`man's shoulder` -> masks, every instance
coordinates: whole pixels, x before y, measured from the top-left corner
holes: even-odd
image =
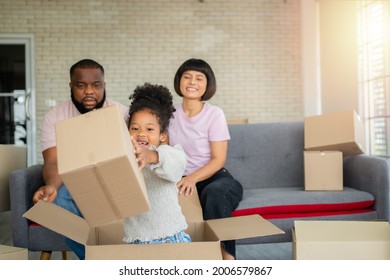
[[[51,108],[45,115],[46,117],[60,115],[64,114],[65,112],[69,112],[73,111],[72,108],[73,106],[74,108],[73,102],[72,104],[71,100],[66,100],[68,101],[64,101]]]
[[[128,107],[119,102],[115,100],[108,98],[106,98],[105,106],[110,106],[115,104],[116,105],[120,105],[118,106],[126,108]]]
[[[127,124],[128,120],[129,116],[128,117],[129,108],[121,103],[107,98],[105,104],[105,106],[108,106],[115,105],[119,107],[126,122]]]

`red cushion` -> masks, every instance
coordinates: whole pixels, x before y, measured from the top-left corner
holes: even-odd
[[[265,218],[278,218],[301,217],[319,216],[330,215],[342,215],[346,214],[357,213],[371,212],[375,210],[369,209],[374,203],[374,199],[369,201],[353,202],[349,203],[329,204],[311,204],[289,205],[270,206],[253,208],[241,209],[236,210],[231,214],[234,216],[244,216],[254,214],[258,214]]]

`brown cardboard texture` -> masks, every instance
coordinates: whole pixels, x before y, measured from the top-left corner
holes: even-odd
[[[390,225],[388,221],[295,221],[293,231],[293,258],[297,260],[390,260]]]
[[[11,172],[18,169],[22,169],[27,167],[27,146],[9,145],[4,145],[0,144],[0,157],[2,161],[0,168],[0,212],[6,211],[10,210],[10,205],[9,182],[9,177]]]
[[[304,151],[304,168],[305,186],[305,190],[310,191],[339,191],[343,190],[343,164],[342,153],[338,151]]]
[[[61,208],[54,204],[40,201],[27,211],[23,216],[27,218],[68,237],[78,242],[86,245],[86,259],[203,259],[222,259],[220,241],[270,235],[284,233],[284,232],[269,222],[258,215],[203,221],[202,216],[198,217],[194,213],[199,213],[200,205],[197,193],[187,197],[181,196],[180,201],[184,213],[189,214],[186,218],[189,225],[188,232],[194,242],[184,243],[154,244],[142,245],[124,244],[122,240],[123,234],[123,227],[121,222],[115,222],[98,227],[91,227],[86,220],[71,213]],[[194,207],[193,211],[190,209]]]
[[[305,150],[311,151],[315,150],[320,151],[341,151],[344,155],[361,154],[366,151],[364,123],[358,114],[352,110],[337,112],[314,116],[304,117],[304,146]]]
[[[28,250],[24,248],[14,247],[12,246],[0,245],[0,260],[28,260]]]
[[[83,215],[91,226],[97,226],[110,223],[116,220],[121,220],[125,217],[149,210],[149,202],[142,172],[138,168],[128,130],[117,106],[113,105],[56,123],[58,170],[60,175]]]

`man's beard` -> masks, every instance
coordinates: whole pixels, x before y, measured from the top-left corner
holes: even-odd
[[[79,112],[82,114],[86,113],[95,109],[99,109],[99,108],[103,107],[106,97],[106,90],[104,89],[103,97],[101,101],[97,103],[95,107],[90,109],[86,108],[83,104],[79,102],[75,99],[73,91],[71,89],[71,99],[73,103]]]

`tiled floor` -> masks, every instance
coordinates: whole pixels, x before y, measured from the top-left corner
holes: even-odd
[[[292,260],[292,243],[273,243],[271,244],[240,245],[237,246],[237,259],[240,260]],[[12,239],[11,222],[10,215],[9,211],[7,212],[0,212],[0,244],[7,245],[12,245]],[[29,259],[35,260],[39,259],[40,252],[29,252]],[[53,252],[52,259],[62,259],[61,252]],[[68,259],[78,259],[72,252],[68,252]]]

